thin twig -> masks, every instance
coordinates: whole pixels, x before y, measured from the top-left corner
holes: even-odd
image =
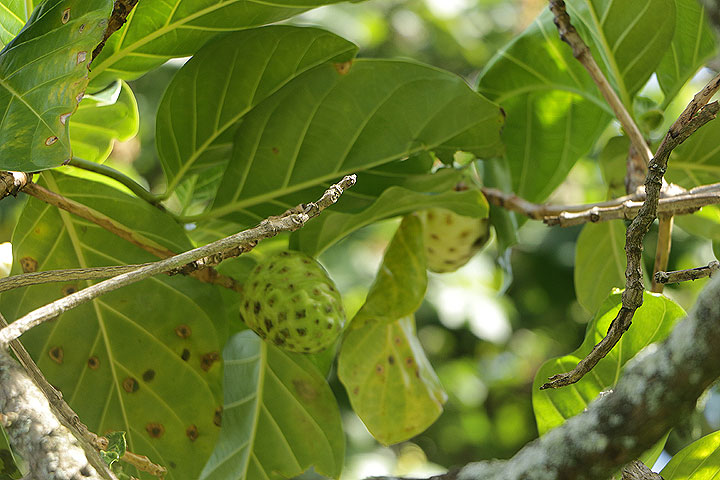
[[[106,293],[155,275],[181,268],[185,265],[206,257],[211,257],[239,247],[250,245],[263,239],[272,237],[281,232],[288,232],[298,230],[311,218],[315,217],[325,209],[336,202],[344,190],[355,184],[356,175],[348,175],[337,184],[331,186],[317,202],[303,205],[301,213],[291,213],[281,216],[268,218],[255,227],[214,242],[117,276],[88,287],[35,310],[22,317],[0,331],[0,348],[32,328],[73,308]]]
[[[150,192],[131,178],[124,174],[106,165],[93,162],[79,158],[74,157],[69,160],[68,165],[85,170],[100,174],[112,179],[122,184],[138,197],[150,204],[159,208],[164,211],[165,210],[160,203],[161,197]]]
[[[585,67],[606,101],[612,109],[629,138],[636,151],[641,157],[644,164],[648,165],[652,154],[640,130],[597,64],[588,47],[571,23],[565,7],[565,2],[561,0],[550,0],[550,9],[554,15],[554,21],[562,40],[572,47],[574,57]]]
[[[663,215],[658,213],[659,220],[658,227],[658,235],[655,260],[653,272],[663,271],[667,270],[672,239],[672,231],[674,220],[673,215]],[[656,281],[653,275],[651,287],[651,291],[655,293],[662,293],[664,288],[663,284]]]
[[[622,307],[610,326],[607,334],[577,366],[569,372],[552,376],[540,389],[557,388],[577,382],[597,364],[612,348],[630,326],[634,313],[642,304],[644,287],[643,283],[641,258],[643,245],[642,241],[656,217],[663,179],[669,157],[672,151],[702,126],[714,119],[720,107],[717,102],[707,103],[720,87],[720,74],[718,74],[693,99],[670,128],[649,165],[645,186],[646,198],[638,214],[627,229],[625,247],[627,262],[626,273],[626,287],[622,295]]]
[[[706,266],[683,270],[665,272],[667,271],[657,271],[654,276],[654,281],[660,284],[677,283],[687,281],[693,281],[700,278],[711,277],[720,269],[720,262],[716,261],[712,261]]]
[[[165,467],[156,464],[151,461],[145,456],[136,454],[126,450],[124,454],[120,459],[120,460],[135,466],[138,470],[146,472],[156,477],[163,478],[167,471]]]
[[[72,282],[81,280],[100,279],[110,278],[120,274],[129,272],[148,264],[144,264],[83,268],[45,271],[26,273],[0,279],[0,292],[22,287],[55,282]]]

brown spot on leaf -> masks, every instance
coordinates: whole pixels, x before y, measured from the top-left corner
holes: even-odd
[[[388,362],[390,365],[394,365],[395,361],[394,357],[391,355],[389,356],[388,357]]]
[[[293,385],[297,393],[300,398],[306,401],[311,401],[315,400],[318,396],[318,391],[312,384],[307,381],[303,380],[293,380]]]
[[[400,345],[402,344],[402,340],[401,337],[396,337],[395,336],[394,341],[396,345]]]
[[[66,296],[76,292],[78,288],[74,285],[66,285],[64,286],[63,286],[61,291],[62,291],[63,296]]]
[[[191,424],[186,430],[186,435],[190,440],[194,442],[197,439],[198,435],[198,430],[196,426],[197,425]]]
[[[57,136],[50,136],[45,140],[45,144],[46,146],[50,146],[57,142],[58,138]]]
[[[50,349],[48,353],[50,358],[56,363],[58,364],[62,364],[63,362],[64,356],[64,352],[63,347],[59,346],[55,346]]]
[[[142,377],[145,382],[149,382],[153,380],[155,377],[155,371],[152,369],[148,369],[143,373]]]
[[[279,149],[276,147],[272,147],[272,152],[273,154],[277,154],[279,153]]]
[[[414,363],[414,359],[411,357],[407,357],[405,360],[406,365],[408,366],[412,366]]]
[[[92,356],[88,359],[87,363],[88,367],[92,370],[96,370],[100,367],[100,362],[97,356]]]
[[[139,383],[135,378],[131,377],[127,377],[123,380],[122,385],[123,389],[128,393],[132,393],[136,392],[139,388]]]
[[[187,325],[183,324],[179,324],[175,329],[175,332],[177,336],[181,338],[186,339],[190,337],[192,333],[191,328]]]
[[[334,66],[335,70],[341,75],[346,75],[350,70],[352,65],[352,61],[348,61],[340,63],[335,63]]]
[[[160,438],[164,435],[165,431],[164,426],[160,423],[148,423],[145,428],[149,435],[153,438]]]
[[[37,272],[38,263],[34,258],[30,257],[24,257],[20,259],[20,265],[25,273]]]
[[[352,392],[354,395],[358,395],[359,393],[359,386],[358,388],[357,386],[353,388]]]
[[[214,351],[204,354],[201,359],[201,367],[204,371],[208,371],[212,366],[216,362],[221,358],[218,352]]]
[[[189,350],[187,349],[183,349],[181,356],[182,360],[187,361],[188,361],[191,355]]]
[[[81,64],[81,63],[85,62],[85,61],[87,57],[87,52],[85,51],[79,51],[77,55],[77,64]]]
[[[59,116],[60,123],[63,125],[65,125],[67,123],[67,119],[72,115],[72,112],[68,113],[62,114]]]
[[[70,18],[70,8],[68,8],[64,10],[62,14],[61,20],[63,24],[67,24]]]
[[[222,414],[223,410],[222,406],[215,408],[213,422],[216,426],[220,427],[222,422]]]
[[[384,366],[381,364],[377,364],[375,368],[375,369],[377,373],[382,375],[384,372]]]
[[[86,26],[83,22],[78,28],[78,31],[81,35],[84,31]]]

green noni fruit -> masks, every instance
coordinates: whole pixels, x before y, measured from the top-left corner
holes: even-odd
[[[434,208],[420,212],[420,217],[423,224],[424,243],[427,261],[427,268],[431,271],[439,273],[452,272],[464,265],[487,243],[490,237],[489,218],[480,219],[471,217],[462,216],[444,208]]]
[[[312,353],[320,351],[333,344],[341,332],[345,322],[345,315],[340,294],[325,270],[317,261],[302,252],[284,251],[264,260],[252,271],[244,285],[245,298],[240,307],[240,313],[246,325],[264,339],[279,347],[293,352]]]

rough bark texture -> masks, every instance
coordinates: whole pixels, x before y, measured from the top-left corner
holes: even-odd
[[[102,480],[88,461],[83,450],[73,435],[58,420],[52,413],[47,400],[35,384],[5,350],[0,350],[0,409],[5,430],[13,447],[28,463],[30,471],[26,480]]]

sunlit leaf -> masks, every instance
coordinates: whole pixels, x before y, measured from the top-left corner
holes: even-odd
[[[333,478],[339,478],[344,460],[344,436],[337,402],[324,378],[312,363],[301,354],[289,354],[264,342],[252,331],[244,331],[234,336],[227,345],[223,354],[225,362],[225,403],[222,415],[222,428],[219,441],[200,478],[218,480],[273,480],[295,477],[313,465],[317,472]]]
[[[50,382],[60,388],[70,405],[93,432],[127,431],[128,448],[135,453],[146,455],[168,469],[167,479],[196,478],[213,449],[220,429],[213,422],[215,413],[222,403],[222,368],[220,356],[226,314],[217,288],[183,276],[158,276],[119,289],[64,313],[54,321],[35,328],[23,336],[24,343]],[[140,263],[158,259],[93,223],[31,198],[20,216],[13,238],[15,256],[14,275],[21,272],[20,264],[41,270]],[[192,248],[182,228],[168,216],[140,200],[98,183],[47,172],[42,177],[45,187],[70,199],[87,205],[109,221],[132,227],[137,237],[177,252]],[[77,281],[40,285],[4,292],[0,298],[9,322],[34,309],[95,282]]]
[[[560,389],[539,390],[540,386],[552,375],[568,371],[575,367],[605,335],[611,322],[615,317],[621,306],[621,293],[614,293],[599,308],[595,317],[588,327],[585,339],[580,347],[571,354],[549,360],[543,364],[536,374],[533,389],[533,405],[540,435],[563,423],[567,419],[582,412],[599,393],[612,388],[618,381],[627,362],[648,345],[665,339],[679,319],[683,318],[685,313],[682,308],[671,300],[660,295],[646,292],[643,298],[643,304],[635,313],[631,326],[618,343],[595,367],[578,382]]]
[[[363,60],[356,60],[348,72],[338,72],[332,65],[322,65],[295,79],[246,115],[236,132],[233,153],[210,214],[242,223],[254,223],[267,216],[319,197],[326,188],[346,174],[363,172],[418,153],[439,148],[470,151],[480,157],[495,156],[503,150],[498,137],[503,120],[498,107],[474,92],[457,76],[428,66],[402,61]],[[403,175],[397,175],[397,182],[403,182]],[[357,199],[366,205],[369,199]]]
[[[60,165],[71,157],[71,148],[68,133],[68,119],[75,110],[87,85],[88,66],[92,51],[102,38],[112,6],[112,0],[48,0],[35,10],[24,29],[0,51],[0,120],[0,169],[26,171],[42,170]]]
[[[676,183],[686,188],[690,188],[705,184],[716,183],[720,175],[720,122],[712,121],[702,127],[683,143],[674,150],[669,162],[666,176],[669,181]]]
[[[385,252],[384,256],[376,277],[370,289],[365,302],[352,321],[356,327],[368,321],[393,322],[397,319],[413,314],[419,307],[424,297],[427,286],[427,277],[422,225],[420,219],[413,214],[404,218]]]
[[[665,480],[711,480],[717,478],[720,473],[720,432],[714,432],[690,444],[674,455],[670,461],[663,469],[660,473]]]
[[[507,115],[507,125],[503,132],[515,193],[532,201],[544,200],[565,178],[576,161],[589,151],[611,118],[608,107],[586,71],[573,56],[569,46],[560,41],[551,12],[545,11],[531,26],[491,60],[479,79],[479,91],[503,107]],[[585,0],[566,3],[571,19],[623,102],[629,107],[631,98],[645,83],[658,65],[660,57],[647,52],[664,52],[670,44],[675,24],[675,4],[673,0],[651,0],[643,2],[615,2],[608,0]]]
[[[149,1],[140,1],[130,14],[127,22],[117,33],[109,38],[101,54],[93,64],[92,77],[94,84],[103,85],[117,78],[132,80],[172,58],[192,55],[208,41],[226,32],[241,30],[276,22],[322,5],[336,3],[340,0],[289,0],[279,1],[269,0],[260,2],[253,0],[197,0],[193,1],[172,0],[163,2]]]
[[[446,189],[444,193],[427,193],[417,192],[401,187],[390,187],[383,192],[371,206],[357,213],[325,212],[291,237],[291,246],[312,255],[317,255],[350,233],[379,220],[429,208],[442,207],[453,211],[461,215],[482,218],[487,217],[489,208],[485,197],[479,192],[473,189],[457,192]]]
[[[180,69],[164,94],[158,111],[156,136],[160,157],[167,179],[169,192],[174,191],[180,182],[195,174],[189,181],[196,183],[217,171],[221,177],[225,168],[208,170],[215,166],[225,166],[231,154],[232,134],[240,119],[254,107],[299,75],[323,63],[348,61],[355,54],[357,46],[324,30],[286,26],[271,26],[231,34],[207,45]],[[216,190],[221,178],[210,178]],[[193,184],[193,191],[183,196],[190,197],[200,188]]]
[[[625,240],[625,226],[621,220],[614,220],[597,223],[589,223],[584,226],[576,244],[574,276],[575,289],[578,302],[589,312],[596,312],[613,288],[623,288],[625,284],[626,255],[624,250]]]
[[[0,49],[8,43],[17,35],[24,25],[32,12],[33,8],[33,1],[29,0],[2,0],[0,3]]]
[[[346,389],[353,408],[373,436],[382,443],[388,445],[406,440],[422,432],[434,422],[442,412],[447,397],[416,336],[414,318],[407,317],[390,324],[380,322],[370,323],[350,331],[345,338],[339,357],[338,376]]]
[[[94,162],[103,162],[111,153],[114,140],[121,141],[126,141],[135,136],[139,126],[139,116],[137,104],[133,92],[125,82],[118,81],[105,90],[96,94],[85,96],[70,121],[70,135],[73,155]]]
[[[716,51],[715,36],[708,22],[706,9],[696,0],[675,0],[676,6],[676,24],[674,34],[670,48],[666,50],[657,70],[657,78],[665,97],[665,106],[673,99],[680,89],[703,65]]]

